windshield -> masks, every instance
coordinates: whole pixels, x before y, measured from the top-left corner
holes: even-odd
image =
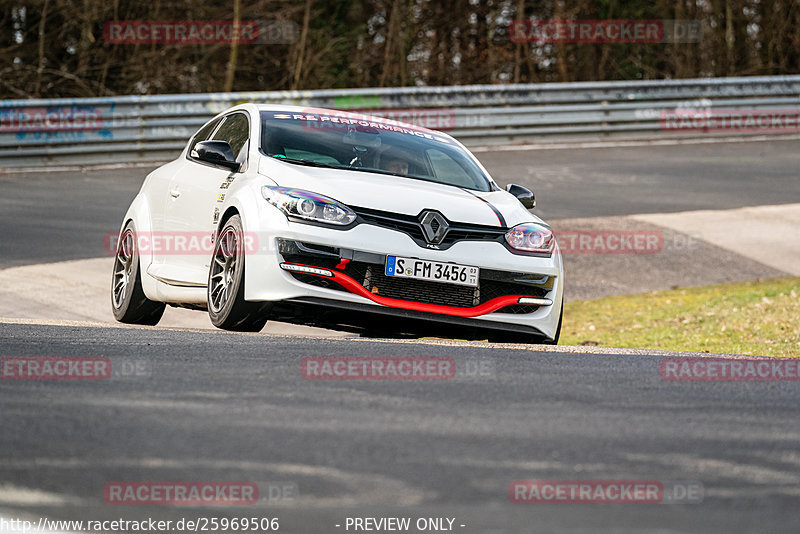
[[[465,151],[446,136],[386,119],[365,117],[347,113],[313,109],[313,112],[262,111],[261,150],[268,155],[291,163],[387,174],[428,181],[480,191],[491,191],[491,183],[482,170]]]

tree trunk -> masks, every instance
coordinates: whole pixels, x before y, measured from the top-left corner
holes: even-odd
[[[298,89],[301,80],[304,57],[308,31],[310,22],[310,13],[312,0],[306,0],[305,4],[303,22],[300,38],[300,42],[298,44],[298,53],[295,68],[294,76],[291,89]]]
[[[240,27],[240,15],[239,10],[240,4],[240,0],[233,0],[233,29],[229,60],[226,73],[223,91],[226,92],[231,92],[233,88],[238,55],[238,46]]]
[[[383,87],[389,77],[389,71],[391,67],[392,48],[397,40],[396,34],[398,33],[397,28],[399,27],[398,14],[398,0],[393,0],[387,23],[387,34],[385,43],[383,67],[381,73],[379,83],[379,87]]]
[[[38,29],[38,62],[36,80],[33,94],[38,97],[40,94],[43,70],[44,70],[45,56],[44,48],[45,46],[45,34],[46,22],[49,0],[45,0]]]

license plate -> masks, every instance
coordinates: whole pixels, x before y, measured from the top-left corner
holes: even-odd
[[[385,271],[386,276],[401,277],[447,283],[476,287],[479,279],[479,268],[448,263],[392,256],[387,256]]]

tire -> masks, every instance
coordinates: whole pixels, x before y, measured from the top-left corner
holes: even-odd
[[[153,326],[159,322],[166,307],[165,303],[152,301],[145,296],[142,285],[140,273],[140,261],[135,238],[135,226],[130,221],[124,228],[118,240],[112,277],[111,298],[112,310],[116,320],[123,323],[147,325]]]
[[[557,345],[560,337],[563,315],[563,300],[562,303],[558,325],[553,339],[543,337],[532,334],[500,331],[488,336],[488,342],[510,343],[531,344]]]
[[[258,332],[264,327],[268,318],[269,304],[261,302],[248,302],[244,300],[244,280],[245,258],[243,250],[243,229],[240,216],[234,215],[226,221],[216,240],[209,273],[207,296],[208,311],[212,324],[220,329],[244,332]]]

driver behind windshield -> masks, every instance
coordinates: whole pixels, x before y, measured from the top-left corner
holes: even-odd
[[[381,158],[381,168],[391,173],[400,175],[407,176],[409,171],[409,161],[401,154],[395,152],[383,154]]]
[[[402,159],[398,158],[390,158],[385,164],[385,170],[395,174],[399,174],[404,176],[408,174],[409,167],[408,162]]]

